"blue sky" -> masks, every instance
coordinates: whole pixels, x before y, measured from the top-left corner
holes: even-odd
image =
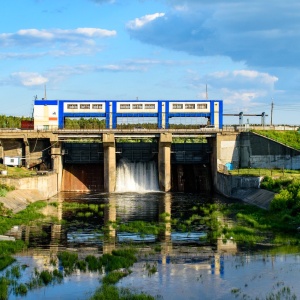
[[[265,112],[269,115],[266,122],[270,122],[271,101],[274,101],[273,124],[300,124],[300,103],[299,99],[300,81],[300,2],[295,0],[284,1],[274,0],[141,0],[15,0],[5,2],[1,9],[0,34],[0,75],[1,103],[0,114],[23,116],[31,116],[34,97],[43,98],[46,85],[47,99],[137,99],[205,99],[207,86],[209,99],[224,99],[224,113],[237,113],[241,111],[251,114]],[[260,117],[247,117],[251,123],[260,123]],[[224,123],[238,123],[238,119],[225,118]]]

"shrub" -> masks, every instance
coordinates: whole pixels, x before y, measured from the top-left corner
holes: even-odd
[[[271,210],[275,211],[279,211],[286,210],[288,207],[288,203],[289,201],[293,201],[293,194],[291,193],[287,190],[281,190],[279,194],[275,195],[274,199],[272,201],[270,206]]]

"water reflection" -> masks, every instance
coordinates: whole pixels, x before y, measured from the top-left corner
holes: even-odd
[[[163,255],[171,255],[176,250],[186,246],[190,249],[204,246],[212,251],[223,251],[237,252],[237,245],[232,241],[223,241],[222,237],[213,244],[207,242],[208,228],[197,223],[184,230],[180,230],[187,219],[197,216],[197,208],[212,200],[198,195],[178,193],[152,193],[144,194],[130,193],[114,194],[96,193],[61,193],[51,199],[43,211],[46,217],[56,217],[56,222],[48,223],[37,226],[18,226],[11,229],[9,235],[27,242],[30,249],[48,249],[55,252],[65,248],[80,248],[93,247],[100,252],[108,253],[108,249],[115,249],[119,244],[131,242],[138,243],[160,243]],[[133,232],[119,231],[119,225],[140,221],[152,224],[161,224],[158,234],[146,233],[139,233],[138,228]],[[174,223],[175,219],[177,223],[175,227]],[[218,221],[225,222],[223,219]]]
[[[34,266],[43,269],[52,269],[54,261],[58,267],[57,252],[63,250],[74,251],[83,257],[89,254],[98,255],[109,253],[127,243],[133,243],[145,255],[139,255],[139,262],[134,266],[132,274],[118,283],[119,286],[134,288],[154,295],[162,295],[164,299],[199,299],[199,295],[204,299],[231,299],[235,298],[231,291],[236,288],[251,298],[257,295],[255,286],[262,295],[266,295],[271,289],[275,278],[287,283],[289,279],[285,263],[290,267],[293,282],[299,278],[300,264],[300,256],[285,255],[285,256],[244,254],[232,239],[225,241],[222,237],[216,240],[209,239],[211,230],[207,225],[199,222],[199,208],[208,203],[219,202],[223,199],[203,197],[199,195],[178,193],[151,193],[147,194],[127,193],[118,194],[92,193],[81,194],[77,193],[61,193],[51,199],[43,212],[48,216],[55,217],[56,221],[36,226],[15,226],[8,234],[28,242],[29,250],[17,256],[19,262],[29,264],[32,270]],[[93,274],[80,272],[66,279],[63,285],[45,289],[43,299],[51,299],[50,295],[60,295],[61,299],[72,299],[82,292],[80,299],[86,299],[99,284],[99,274]],[[120,230],[120,226],[140,221],[160,225],[158,234],[140,233],[136,227],[137,232]],[[154,264],[158,271],[150,276],[145,269],[145,264]],[[25,299],[34,299],[41,296],[40,291],[29,292]],[[219,218],[218,221],[230,227],[230,221]],[[76,282],[80,282],[80,291],[76,288],[71,292]],[[252,291],[245,289],[246,285],[252,286]],[[237,296],[243,296],[240,291]],[[261,283],[265,282],[265,288]]]

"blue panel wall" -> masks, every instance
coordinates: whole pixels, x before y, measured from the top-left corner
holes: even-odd
[[[58,125],[60,129],[64,129],[64,117],[105,117],[106,128],[108,129],[112,122],[112,128],[117,128],[117,117],[157,117],[157,124],[158,128],[169,128],[169,119],[172,117],[184,117],[188,118],[193,117],[203,117],[210,118],[210,124],[215,125],[214,105],[217,101],[219,104],[219,128],[223,128],[223,100],[35,100],[34,105],[58,105]],[[153,102],[157,103],[158,109],[158,113],[137,113],[133,111],[132,113],[117,113],[117,102],[125,102],[138,103]],[[105,113],[92,113],[84,112],[68,113],[64,112],[64,103],[67,102],[77,103],[96,102],[105,103]],[[201,113],[197,112],[189,112],[179,111],[175,113],[170,113],[170,104],[178,102],[199,102],[197,103],[206,102],[210,102],[210,111]],[[163,124],[163,105],[165,102],[165,124]],[[110,103],[112,103],[111,112],[110,111]]]

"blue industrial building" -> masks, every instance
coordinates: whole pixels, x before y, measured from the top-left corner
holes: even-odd
[[[35,100],[34,105],[34,128],[44,130],[52,128],[64,129],[65,118],[105,118],[106,129],[117,129],[118,118],[156,118],[157,122],[158,129],[168,129],[170,126],[170,118],[176,117],[185,118],[202,117],[207,119],[207,124],[211,125],[218,129],[222,129],[223,125],[223,100]]]

